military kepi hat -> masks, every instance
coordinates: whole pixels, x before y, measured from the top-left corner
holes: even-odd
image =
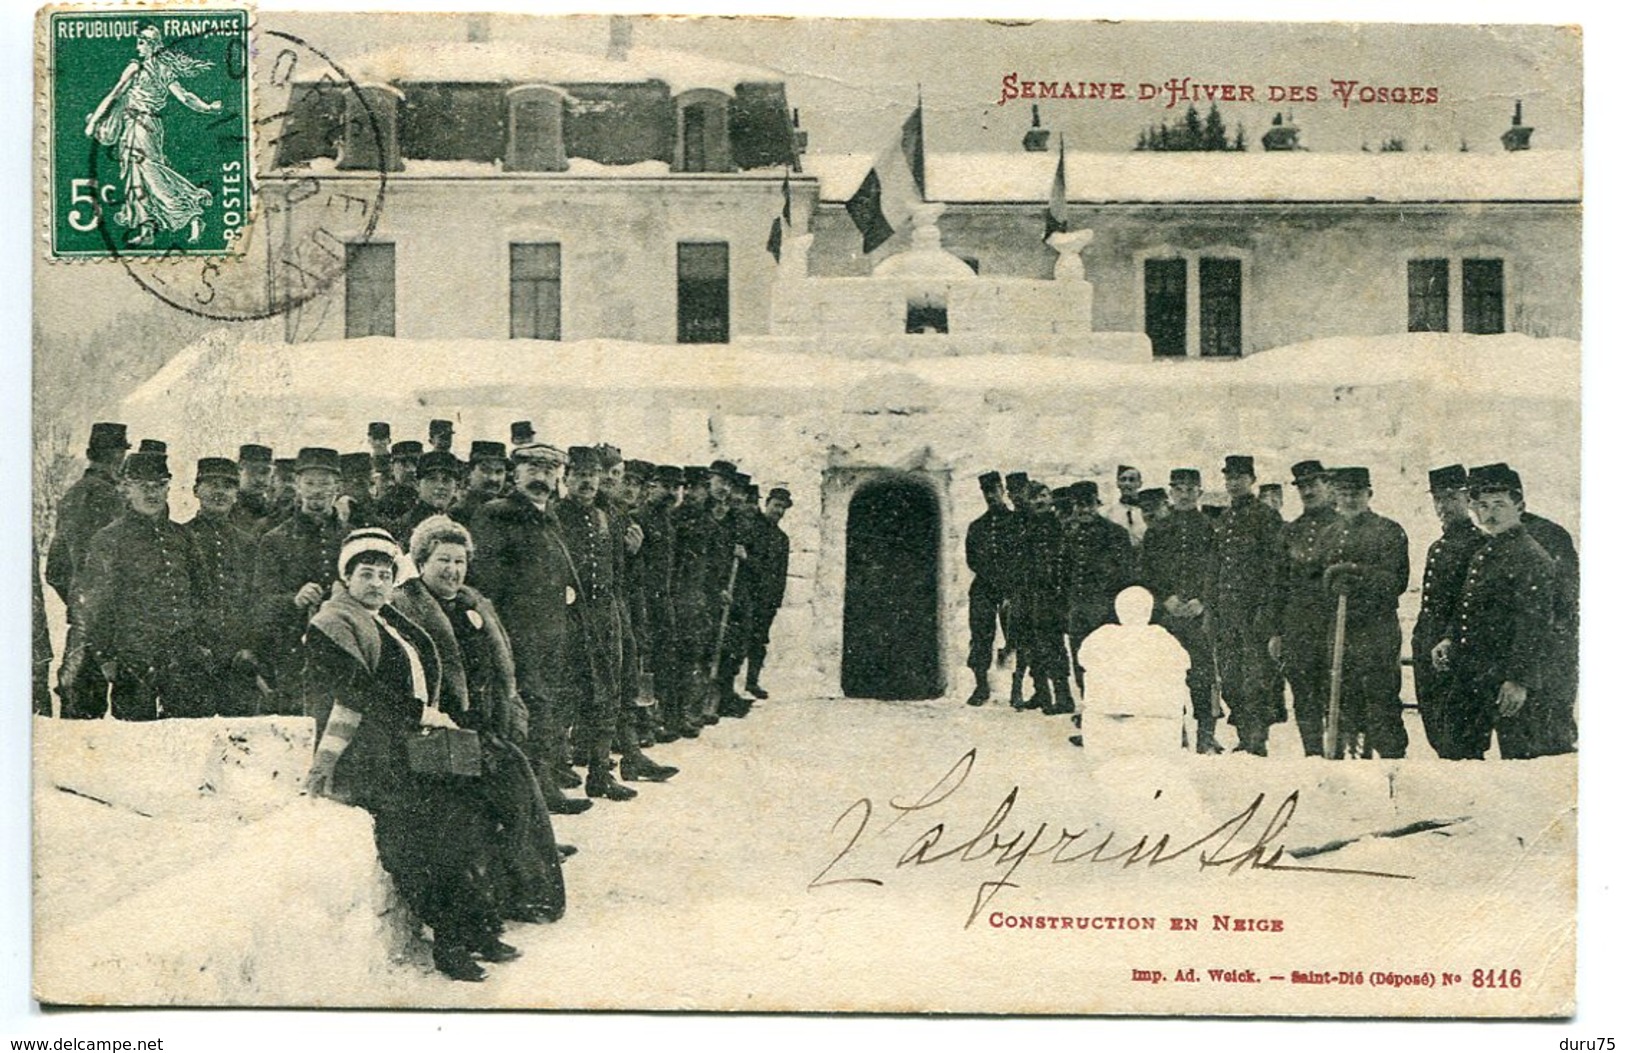
[[[718,475],[731,480],[738,472],[737,466],[733,462],[719,459],[712,461],[707,470],[711,474]]]
[[[271,447],[259,444],[244,444],[239,447],[238,464],[256,463],[270,465],[273,460],[273,451]]]
[[[165,453],[147,451],[133,453],[126,457],[123,468],[123,478],[130,481],[145,482],[166,481],[171,478]]]
[[[1200,470],[1193,468],[1177,468],[1170,471],[1169,486],[1192,485],[1200,486],[1202,482]]]
[[[577,470],[596,470],[602,468],[602,462],[598,452],[594,447],[586,446],[570,446],[568,450],[568,467]]]
[[[389,422],[372,422],[368,424],[367,439],[388,442],[391,437],[391,428]]]
[[[654,468],[651,478],[657,483],[671,487],[681,486],[685,484],[685,473],[682,467],[671,465],[661,465]]]
[[[507,461],[506,447],[502,442],[483,440],[476,440],[471,445],[469,460],[471,464],[486,461]]]
[[[776,500],[780,501],[786,505],[786,507],[791,507],[794,503],[790,492],[787,488],[781,487],[775,487],[769,491],[767,499],[769,502]]]
[[[1430,493],[1436,494],[1457,491],[1467,488],[1469,481],[1469,476],[1465,467],[1459,463],[1432,469],[1428,472]]]
[[[1011,472],[1006,478],[1007,490],[1013,495],[1025,492],[1030,484],[1030,478],[1027,472]]]
[[[300,450],[294,464],[295,474],[316,470],[340,474],[341,465],[337,451],[329,448],[307,447]]]
[[[127,428],[125,424],[113,422],[92,423],[88,445],[89,452],[97,453],[129,449],[130,445],[127,438]]]
[[[371,454],[363,452],[356,453],[345,453],[340,455],[340,468],[341,474],[344,478],[356,480],[369,478],[373,471],[373,462]]]
[[[997,471],[989,471],[981,474],[978,478],[980,487],[984,492],[1002,484],[1002,475]]]
[[[1325,477],[1327,471],[1319,460],[1305,460],[1292,465],[1291,469],[1293,485],[1301,487],[1308,482]]]
[[[1239,475],[1255,475],[1254,458],[1248,455],[1227,455],[1225,459],[1222,474],[1226,476]]]
[[[1074,484],[1070,488],[1074,499],[1077,504],[1088,507],[1096,506],[1100,504],[1099,488],[1097,483],[1085,480]]]
[[[1142,490],[1139,495],[1141,508],[1160,503],[1167,503],[1168,495],[1165,489],[1157,487]]]
[[[462,464],[456,456],[448,452],[438,451],[429,451],[421,456],[418,460],[418,474],[420,479],[435,473],[442,473],[460,477],[462,470]]]
[[[1363,466],[1338,467],[1331,472],[1333,486],[1342,489],[1367,489],[1371,486],[1369,469]]]
[[[237,464],[228,458],[216,457],[205,457],[198,460],[196,466],[196,481],[201,482],[205,479],[216,479],[229,482],[234,485],[238,483],[239,477]]]
[[[526,420],[512,422],[510,426],[510,445],[516,447],[535,444],[536,440],[536,435],[531,421]]]
[[[167,453],[167,444],[165,441],[151,438],[143,438],[140,442],[137,452],[158,453]]]
[[[1513,492],[1522,493],[1521,475],[1504,462],[1498,462],[1493,464],[1475,467],[1468,474],[1468,487],[1473,494],[1496,492]]]
[[[429,434],[432,439],[443,436],[448,438],[454,434],[453,422],[445,419],[434,419],[429,422]]]
[[[413,460],[421,456],[423,452],[423,444],[415,440],[406,440],[394,444],[391,449],[391,457],[396,460]]]

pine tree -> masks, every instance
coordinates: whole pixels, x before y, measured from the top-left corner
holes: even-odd
[[[1216,104],[1211,106],[1204,125],[1201,143],[1201,149],[1208,151],[1225,151],[1228,147],[1226,129]]]

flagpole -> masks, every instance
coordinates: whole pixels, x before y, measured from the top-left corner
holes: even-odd
[[[927,165],[925,161],[926,153],[924,131],[923,108],[923,88],[921,82],[917,82],[917,111],[920,116],[920,148],[922,160],[921,169],[921,195],[922,201],[930,200],[926,191],[927,185]]]

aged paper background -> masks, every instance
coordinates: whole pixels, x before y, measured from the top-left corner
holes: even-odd
[[[1608,742],[1609,727],[1604,723],[1605,715],[1598,712],[1594,701],[1587,709],[1587,740],[1594,745],[1600,741]],[[1029,983],[1048,991],[1059,992],[1074,984],[1074,980],[1064,968],[1059,976],[1048,976],[1041,979],[1017,980],[1016,984]],[[1581,948],[1584,955],[1588,932],[1596,932],[1604,941],[1612,930],[1607,914],[1594,924],[1587,922],[1589,928],[1582,928]],[[1586,958],[1582,957],[1580,983],[1577,989],[1581,1006],[1581,1020],[1586,1022],[1588,1015],[1586,1000],[1586,992],[1591,986],[1588,980],[1585,962]],[[1588,560],[1587,571],[1588,591],[1595,589],[1597,581],[1605,581],[1606,570],[1599,568],[1600,560],[1595,562]],[[1024,953],[1021,968],[1018,972],[1030,976],[1044,969],[1043,954],[1030,959]],[[1544,1029],[1535,1029],[1531,1040],[1539,1045],[1550,1040],[1555,1046],[1560,1029],[1549,1027]],[[71,1026],[65,1026],[62,1018],[52,1018],[51,1027],[47,1029],[50,1033],[83,1033],[87,1029],[76,1023]],[[898,786],[885,780],[878,780],[871,790],[877,797],[908,789],[913,789],[912,785],[908,787]],[[963,890],[955,886],[950,889],[943,889],[943,896],[953,902],[955,911],[961,906],[958,901]],[[1608,851],[1606,844],[1594,839],[1586,842],[1588,858],[1593,851],[1600,855]],[[1110,1005],[1089,1005],[1090,1000],[1085,996],[1077,999],[1084,1006],[1111,1011],[1114,1007]],[[1594,124],[1589,134],[1591,146],[1600,137],[1598,125]],[[1595,53],[1590,51],[1592,41],[1588,39],[1588,62],[1594,64],[1600,62]],[[794,996],[779,1004],[804,1004],[800,996]],[[1606,952],[1604,952],[1603,964],[1592,968],[1599,968],[1605,975],[1609,968]],[[1338,1012],[1356,1013],[1360,1011],[1358,1006],[1351,1005],[1347,1008],[1340,1008]],[[1600,186],[1601,182],[1593,171],[1590,184],[1593,188]],[[1597,551],[1601,546],[1594,542],[1590,552],[1597,556],[1604,556]],[[1597,629],[1596,622],[1588,622],[1588,633],[1595,633]],[[1497,1032],[1491,1036],[1491,1041],[1502,1041],[1501,1032]],[[1362,11],[1361,18],[1382,17],[1377,13],[1368,14]],[[1588,682],[1594,682],[1595,668],[1588,672]],[[1585,897],[1586,880],[1583,875],[1581,884],[1582,896]],[[1588,382],[1594,386],[1597,382],[1596,377],[1588,374]],[[1598,275],[1588,269],[1588,276],[1595,282]],[[1588,494],[1588,503],[1595,497],[1595,487]],[[1293,1031],[1294,1037],[1305,1032],[1302,1027]],[[1574,1034],[1572,1029],[1566,1027],[1561,1029],[1564,1034]],[[806,994],[816,989],[816,983],[807,987]],[[1588,202],[1588,210],[1597,206],[1598,202]],[[1600,696],[1594,692],[1587,696],[1594,700]],[[1071,997],[1062,996],[1062,1001],[1073,1002]],[[1593,122],[1599,122],[1598,115],[1593,111]],[[1588,1027],[1583,1029],[1588,1033],[1599,1029]],[[770,64],[764,56],[757,60]],[[98,1024],[107,1017],[96,1017]],[[1138,913],[1126,909],[1122,913]],[[993,950],[997,954],[997,944],[993,944]],[[1224,1011],[1209,1007],[1208,1011]],[[19,443],[26,444],[26,439],[19,439]],[[1309,1025],[1318,1028],[1330,1025]],[[26,729],[20,733],[26,739]],[[1387,921],[1380,921],[1379,925],[1387,925]],[[1340,1035],[1344,1032],[1332,1032],[1333,1035]],[[149,1016],[143,1019],[149,1020],[157,1019]],[[1595,340],[1598,334],[1594,331],[1592,335]],[[933,15],[945,12],[932,11]],[[1594,242],[1596,236],[1594,232],[1591,236]],[[1509,15],[1505,17],[1520,17],[1517,15]],[[944,757],[945,761],[953,759],[950,757]],[[1593,983],[1598,977],[1591,977]],[[30,1028],[29,1034],[36,1033]],[[16,770],[24,770],[20,765]],[[86,1018],[80,1017],[75,1020],[83,1020]],[[1592,517],[1597,514],[1593,510]],[[1516,1025],[1521,1029],[1524,1025]],[[21,960],[26,961],[26,955]],[[1526,13],[1523,17],[1529,17]],[[863,147],[857,147],[860,151]],[[27,36],[26,31],[23,36]]]

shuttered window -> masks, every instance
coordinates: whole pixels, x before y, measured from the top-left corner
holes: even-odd
[[[678,244],[677,275],[678,343],[727,343],[729,338],[729,245],[718,242],[685,242]]]
[[[1463,304],[1463,331],[1472,334],[1497,334],[1505,332],[1505,285],[1503,260],[1492,258],[1468,258],[1462,260]]]
[[[395,245],[388,243],[367,243],[346,245],[345,296],[345,337],[395,336]]]
[[[1447,332],[1449,327],[1449,264],[1447,258],[1409,260],[1408,265],[1408,332]]]
[[[510,337],[514,339],[561,340],[561,251],[558,242],[540,243],[514,243],[510,245]]]
[[[1182,257],[1144,260],[1145,313],[1144,330],[1151,342],[1154,356],[1182,356],[1186,355],[1187,305],[1187,264]]]
[[[1240,259],[1204,258],[1199,261],[1200,319],[1200,352],[1202,356],[1239,356],[1242,351],[1242,276]]]

